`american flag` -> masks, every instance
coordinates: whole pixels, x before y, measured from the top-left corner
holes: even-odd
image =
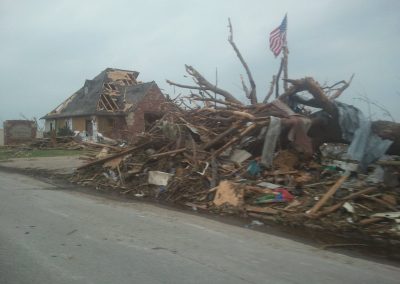
[[[269,43],[270,41],[270,49],[274,54],[276,58],[280,53],[282,49],[282,48],[286,43],[287,20],[287,15],[286,14],[280,26],[273,30],[270,34]]]

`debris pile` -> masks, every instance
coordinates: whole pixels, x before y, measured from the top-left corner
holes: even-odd
[[[79,168],[71,180],[82,185],[94,185],[99,189],[113,188],[123,194],[138,197],[145,197],[188,206],[196,210],[203,210],[223,214],[233,214],[295,226],[301,226],[340,233],[356,233],[371,237],[381,237],[400,238],[399,212],[400,192],[398,175],[400,160],[395,156],[383,156],[373,164],[368,164],[366,171],[360,171],[361,162],[348,159],[349,146],[344,144],[323,144],[317,152],[313,150],[313,142],[305,130],[309,118],[300,114],[293,114],[285,104],[277,100],[271,103],[252,106],[242,106],[225,102],[224,107],[206,106],[198,108],[185,109],[171,101],[171,111],[153,125],[149,131],[142,133],[135,144],[120,151],[104,148],[94,160]]]
[[[61,136],[63,137],[42,138],[37,138],[32,141],[28,144],[25,146],[35,149],[72,149],[70,150],[82,149],[84,146],[78,143],[70,136]]]
[[[246,72],[249,87],[241,75],[241,85],[250,105],[245,105],[231,93],[212,83],[191,65],[185,65],[185,70],[192,83],[184,84],[166,80],[172,86],[190,90],[189,96],[179,96],[169,103],[168,112],[125,150],[99,158],[79,168],[72,179],[79,184],[94,185],[98,188],[113,188],[124,194],[139,197],[146,197],[186,205],[196,210],[205,210],[222,214],[236,214],[269,220],[293,226],[302,226],[335,232],[357,233],[374,238],[388,237],[394,239],[400,239],[399,196],[399,157],[400,151],[400,124],[387,121],[370,122],[357,107],[336,101],[350,85],[354,76],[331,85],[322,85],[312,78],[289,79],[287,72],[287,54],[282,58],[279,72],[273,76],[270,87],[261,103],[257,98],[256,85],[249,67],[234,41],[232,23],[228,20],[229,42]],[[280,74],[283,73],[283,90],[279,92]]]
[[[78,136],[62,136],[58,137],[54,136],[55,137],[36,138],[28,143],[15,145],[8,145],[0,147],[3,151],[3,154],[11,158],[20,158],[31,157],[32,153],[37,156],[36,150],[43,151],[40,153],[54,153],[54,151],[58,153],[68,154],[69,152],[80,153],[80,159],[85,160],[89,162],[108,155],[122,151],[126,148],[126,144],[119,141],[104,137],[101,142],[84,141]]]

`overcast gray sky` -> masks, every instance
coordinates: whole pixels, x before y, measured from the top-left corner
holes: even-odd
[[[195,67],[211,80],[215,77],[215,69],[218,68],[219,86],[227,89],[243,99],[239,77],[244,71],[227,40],[227,18],[231,17],[234,29],[234,39],[248,63],[256,80],[258,95],[264,97],[272,76],[277,71],[279,64],[267,47],[269,33],[280,24],[284,14],[288,12],[289,78],[312,76],[321,82],[334,82],[349,78],[354,71],[356,76],[351,86],[341,97],[342,101],[357,105],[366,111],[365,104],[353,99],[365,95],[383,105],[400,121],[400,59],[400,0],[351,0],[235,1],[204,0],[200,1],[161,0],[157,1],[115,0],[111,1],[91,0],[71,0],[67,1],[47,0],[24,1],[12,0],[0,0],[0,87],[0,122],[7,119],[21,119],[21,113],[29,118],[43,116],[82,86],[85,80],[92,78],[107,67],[135,70],[140,72],[139,79],[143,81],[155,80],[166,93],[173,94],[173,89],[165,83],[165,78],[190,84],[188,78],[183,77],[185,63]],[[376,119],[380,115],[378,109],[372,108]]]

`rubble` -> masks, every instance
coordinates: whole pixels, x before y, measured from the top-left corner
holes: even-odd
[[[257,108],[200,108],[187,110],[180,107],[174,102],[170,102],[174,111],[169,112],[148,131],[141,134],[137,143],[119,151],[113,149],[104,157],[98,158],[79,168],[71,180],[82,185],[93,185],[100,189],[112,189],[133,197],[156,199],[222,214],[235,214],[255,218],[263,222],[272,221],[286,225],[318,228],[337,233],[355,232],[371,238],[384,236],[400,240],[397,219],[388,217],[385,212],[398,212],[400,197],[400,188],[385,184],[383,179],[369,179],[378,164],[385,164],[385,161],[391,161],[390,165],[378,165],[383,169],[389,166],[391,174],[396,173],[398,178],[399,168],[396,162],[400,160],[394,156],[370,165],[368,173],[357,172],[357,167],[347,165],[352,164],[357,165],[357,161],[346,160],[346,146],[325,144],[312,156],[293,146],[294,141],[286,145],[282,138],[282,131],[271,161],[271,165],[267,166],[261,162],[265,136],[260,134],[269,124],[270,118],[266,113],[258,112]]]
[[[400,155],[400,124],[385,121],[372,122],[366,119],[360,110],[353,106],[336,101],[353,81],[353,74],[348,81],[341,81],[329,86],[320,84],[312,78],[289,79],[285,73],[283,93],[279,93],[279,75],[287,61],[283,60],[278,74],[274,76],[269,90],[262,103],[258,103],[255,84],[249,68],[234,41],[232,25],[229,20],[229,41],[246,72],[250,89],[241,76],[243,90],[251,105],[245,105],[229,92],[210,82],[193,66],[185,65],[185,71],[195,84],[188,85],[166,80],[172,86],[190,90],[189,95],[166,100],[164,106],[167,111],[150,127],[135,136],[135,143],[122,151],[111,153],[80,167],[72,178],[73,182],[84,185],[92,185],[99,189],[114,189],[124,194],[155,199],[221,214],[233,214],[255,218],[257,222],[271,221],[286,225],[317,229],[338,234],[355,233],[370,238],[400,239],[396,214],[399,210],[400,192],[399,186],[400,157],[387,155]],[[275,99],[269,102],[275,88]]]

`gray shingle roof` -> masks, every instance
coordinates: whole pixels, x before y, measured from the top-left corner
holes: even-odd
[[[142,83],[135,85],[131,86],[127,86],[125,87],[126,89],[125,94],[126,102],[135,105],[145,96],[150,88],[154,85],[156,85],[156,84],[153,80],[152,82]]]
[[[58,107],[43,117],[42,119],[58,118],[78,116],[100,115],[124,115],[123,111],[110,112],[105,110],[100,111],[96,108],[101,95],[104,91],[104,84],[113,81],[107,77],[107,72],[112,71],[120,71],[131,72],[136,79],[139,73],[134,71],[107,68],[107,69],[103,71],[92,80],[86,80],[84,86],[75,93]],[[136,85],[118,86],[118,89],[121,95],[116,102],[122,111],[124,109],[123,94],[125,94],[126,103],[129,103],[134,105],[141,100],[152,86],[157,84],[154,81],[146,83],[140,83]]]

